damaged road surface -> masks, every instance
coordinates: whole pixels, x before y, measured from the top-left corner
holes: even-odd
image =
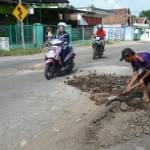
[[[70,79],[66,83],[79,89],[83,92],[87,92],[90,93],[90,99],[95,102],[95,104],[99,106],[100,112],[93,120],[85,130],[84,149],[89,150],[100,150],[103,148],[107,148],[112,147],[120,143],[125,143],[128,141],[133,140],[138,137],[142,137],[150,134],[150,110],[146,107],[144,105],[142,98],[142,94],[140,88],[137,88],[127,95],[120,96],[118,100],[111,103],[107,106],[107,97],[120,94],[129,77],[127,76],[106,75],[107,74],[97,75],[95,71],[94,73],[89,73],[88,75],[74,76]]]
[[[58,77],[49,81],[45,80],[43,73],[43,62],[44,54],[39,54],[30,56],[8,57],[0,58],[0,142],[0,150],[104,150],[150,150],[149,120],[149,115],[148,111],[143,104],[142,94],[138,88],[134,90],[134,94],[127,95],[120,98],[120,101],[115,101],[106,106],[107,97],[118,95],[121,91],[125,82],[128,77],[125,76],[119,77],[114,76],[98,75],[102,73],[114,72],[121,75],[130,75],[131,71],[127,64],[121,64],[119,60],[121,50],[126,47],[130,47],[138,51],[142,49],[149,49],[150,43],[148,42],[135,42],[131,44],[129,42],[122,45],[117,44],[107,47],[103,59],[92,60],[92,54],[91,47],[75,47],[76,57],[76,67],[73,74],[79,75],[73,78],[71,74],[68,84],[64,83],[65,76]],[[87,72],[96,70],[98,74],[93,75],[94,73],[88,75],[78,76]],[[83,70],[82,74],[78,70]],[[100,80],[103,76],[104,80]]]

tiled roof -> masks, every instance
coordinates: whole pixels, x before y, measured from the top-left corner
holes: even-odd
[[[145,17],[138,17],[136,23],[143,24],[145,23],[146,19]]]

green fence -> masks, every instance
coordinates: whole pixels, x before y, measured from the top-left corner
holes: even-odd
[[[24,36],[25,48],[38,48],[42,46],[43,42],[44,41],[46,40],[45,35],[46,35],[47,27],[51,27],[53,29],[53,33],[56,34],[57,32],[57,26],[49,25],[33,24],[35,25],[24,25]],[[22,47],[21,34],[21,29],[20,24],[15,24],[17,25],[0,25],[0,37],[8,37],[9,39],[10,48],[13,49],[20,48]],[[91,34],[93,33],[94,29],[93,27],[81,26],[80,26],[76,28],[71,28],[71,26],[68,26],[66,30],[70,34],[71,42],[80,44],[86,43],[86,42],[91,40]]]
[[[15,25],[0,25],[0,37],[9,37],[10,48],[12,49],[17,48],[23,47],[21,45],[22,42],[21,41],[21,34],[20,34],[21,32],[20,31],[21,29],[19,24]],[[28,48],[33,48],[35,43],[34,44],[33,30],[33,26],[31,25],[24,25],[24,35],[25,47]]]
[[[91,35],[94,31],[94,27],[92,26],[79,26],[75,28],[72,28],[71,33],[72,40],[74,44],[80,44],[78,45],[82,44],[80,45],[85,44],[91,44]]]

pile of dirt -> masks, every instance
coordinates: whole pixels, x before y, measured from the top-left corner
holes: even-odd
[[[140,88],[136,88],[130,93],[126,95],[122,95],[118,100],[113,102],[109,105],[105,105],[109,96],[116,95],[120,94],[123,89],[123,87],[127,84],[128,76],[121,76],[102,74],[104,75],[98,75],[94,72],[87,75],[77,76],[73,76],[73,78],[67,80],[66,83],[70,85],[80,89],[82,92],[86,92],[90,93],[90,99],[94,101],[96,105],[100,107],[105,106],[105,111],[101,112],[91,123],[85,132],[85,145],[87,145],[87,149],[93,148],[96,149],[108,147],[112,146],[118,143],[122,143],[127,141],[136,137],[140,137],[146,134],[150,134],[150,112],[144,105],[142,98],[142,93]]]
[[[98,149],[102,147],[105,148],[112,146],[113,146],[119,143],[123,143],[130,140],[135,138],[136,137],[141,137],[146,134],[150,134],[150,112],[144,110],[132,112],[129,111],[125,112],[120,112],[119,108],[118,111],[118,112],[109,111],[103,114],[104,115],[100,114],[94,119],[90,125],[86,130],[85,142],[89,150],[91,148],[88,146],[95,146],[95,149]],[[117,106],[118,106],[118,104],[114,104]]]
[[[113,95],[117,95],[121,93],[126,85],[128,80],[129,80],[129,76],[116,76],[115,74],[111,75],[112,74],[107,74],[97,75],[97,73],[95,72],[93,73],[89,73],[88,75],[76,76],[74,74],[73,78],[69,79],[69,77],[66,82],[66,83],[79,89],[83,92],[87,92],[90,93],[91,97],[90,95],[91,100],[96,101],[94,102],[98,105],[100,105],[106,102],[107,98]],[[136,88],[136,89],[127,95],[122,96],[120,97],[120,101],[127,101],[132,99],[136,97],[142,97],[142,92],[138,89],[140,88]]]

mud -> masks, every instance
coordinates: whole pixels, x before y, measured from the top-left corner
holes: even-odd
[[[119,143],[123,143],[135,138],[140,137],[146,134],[150,134],[150,107],[148,106],[145,107],[142,97],[142,93],[139,87],[135,89],[131,92],[129,94],[120,96],[118,100],[111,103],[107,106],[107,97],[120,94],[127,83],[127,79],[131,79],[127,76],[116,76],[115,74],[111,75],[103,74],[104,75],[99,75],[95,72],[87,75],[77,76],[73,76],[73,78],[68,78],[66,83],[79,89],[83,92],[87,92],[90,93],[90,98],[93,102],[101,108],[103,105],[105,111],[100,112],[91,123],[87,129],[86,127],[85,136],[85,141],[86,149],[97,149],[110,147],[115,145]]]

